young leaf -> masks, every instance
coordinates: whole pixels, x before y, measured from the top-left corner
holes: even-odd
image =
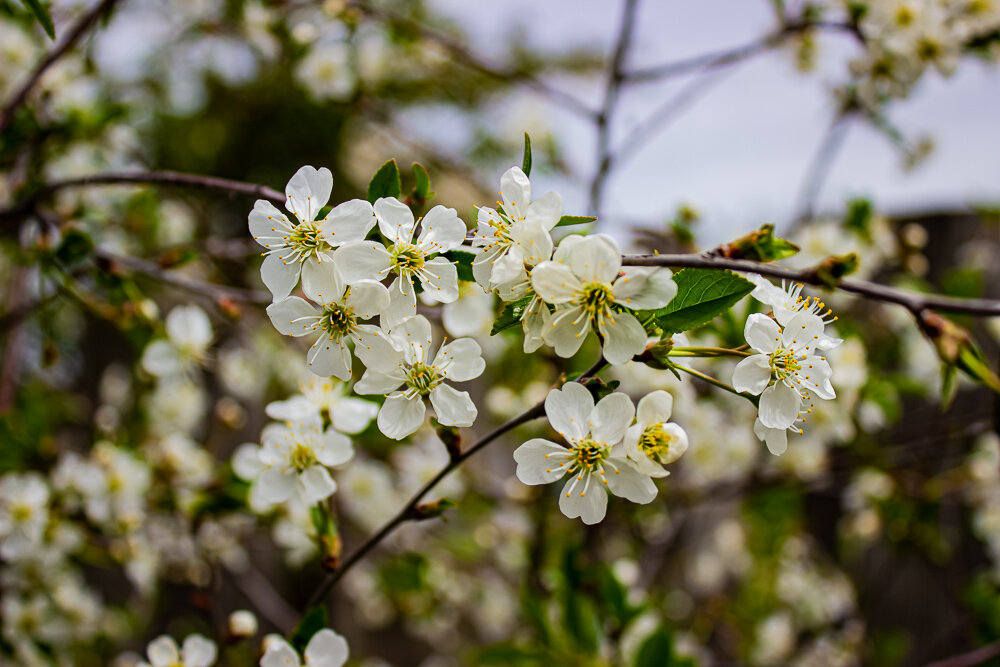
[[[49,12],[46,6],[42,4],[41,0],[23,0],[24,4],[30,9],[47,34],[51,39],[55,39],[55,34],[54,25]]]
[[[532,165],[532,158],[530,138],[526,131],[524,134],[524,154],[522,168],[526,176],[530,176],[530,173]]]
[[[568,226],[589,223],[598,219],[592,216],[579,216],[563,215],[557,223],[556,227]]]
[[[311,608],[300,621],[291,634],[289,638],[289,643],[300,653],[304,651],[310,640],[315,634],[326,627],[327,623],[327,614],[325,606],[320,605]]]
[[[653,311],[656,323],[663,331],[664,336],[689,330],[705,324],[724,312],[754,289],[754,284],[730,271],[713,269],[687,268],[677,273],[672,277],[678,286],[678,293],[666,307]]]
[[[433,193],[430,189],[430,180],[429,175],[425,167],[417,162],[413,162],[412,167],[414,178],[414,191],[416,198],[423,202],[433,197]]]
[[[636,655],[633,667],[694,667],[694,661],[688,658],[680,658],[674,653],[672,636],[665,628],[659,628],[642,643]]]
[[[495,335],[519,323],[523,315],[525,309],[530,303],[533,297],[529,295],[511,303],[506,304],[503,310],[495,321],[491,330],[491,335]]]
[[[713,250],[711,254],[736,259],[745,259],[766,262],[787,258],[799,252],[798,246],[784,239],[774,236],[774,224],[765,224],[758,230],[744,236],[730,243],[723,244]]]
[[[367,198],[370,203],[374,203],[378,199],[384,197],[399,197],[401,193],[401,183],[399,170],[395,159],[390,159],[381,166],[376,172],[369,183],[367,193]]]
[[[457,250],[452,250],[442,254],[449,260],[455,263],[459,281],[476,282],[472,270],[472,263],[476,257],[474,253]]]

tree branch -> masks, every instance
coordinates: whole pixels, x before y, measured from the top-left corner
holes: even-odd
[[[41,79],[47,70],[76,45],[79,40],[85,35],[101,16],[111,9],[118,0],[101,0],[84,14],[65,36],[59,44],[55,46],[36,67],[25,82],[18,88],[0,112],[0,133],[6,131],[10,125],[16,112],[26,101],[31,92]]]
[[[845,278],[836,283],[836,289],[876,300],[901,305],[916,314],[926,310],[954,312],[978,316],[1000,316],[1000,300],[978,299],[963,299],[937,295],[921,294],[862,280]],[[694,268],[726,269],[739,272],[756,273],[775,278],[819,286],[828,286],[813,269],[796,270],[745,260],[690,254],[624,255],[621,263],[626,266],[658,266]]]
[[[307,609],[319,603],[351,568],[373,550],[398,527],[407,521],[415,518],[415,511],[423,497],[447,476],[469,458],[502,435],[522,424],[545,415],[544,400],[543,400],[489,432],[470,447],[456,456],[430,480],[422,486],[394,516],[360,546],[352,552],[336,570],[329,574],[309,600]],[[582,382],[591,378],[608,363],[602,358],[575,381]]]
[[[149,172],[110,172],[52,182],[44,185],[31,195],[7,209],[0,210],[0,222],[16,220],[31,212],[38,202],[60,190],[72,188],[122,184],[173,186],[222,191],[234,195],[243,195],[261,198],[280,204],[284,203],[286,198],[282,193],[263,185],[207,176],[170,171],[153,171]]]
[[[850,113],[839,112],[836,116],[827,130],[817,151],[809,165],[807,173],[802,183],[796,209],[796,216],[793,222],[793,226],[798,226],[812,219],[815,214],[815,209],[823,186],[829,174],[846,137],[849,127]]]

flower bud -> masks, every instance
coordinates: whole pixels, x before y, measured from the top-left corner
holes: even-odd
[[[258,628],[258,622],[256,616],[251,612],[247,610],[239,610],[231,614],[228,619],[228,630],[231,637],[239,639],[251,637],[257,634]]]

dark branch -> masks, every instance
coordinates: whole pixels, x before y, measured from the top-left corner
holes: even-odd
[[[981,647],[972,651],[931,663],[928,664],[924,667],[971,667],[985,663],[989,659],[1000,656],[1000,642],[994,642],[994,643]]]
[[[169,171],[154,171],[152,172],[134,172],[106,173],[52,182],[43,186],[31,195],[9,208],[0,211],[0,222],[20,219],[32,211],[38,202],[60,190],[85,187],[122,184],[173,186],[220,191],[235,195],[243,195],[266,199],[283,205],[285,197],[282,193],[263,185],[207,176]]]
[[[78,41],[89,31],[102,15],[109,11],[118,0],[101,0],[81,17],[60,42],[36,67],[25,82],[18,88],[0,112],[0,133],[5,132],[10,125],[16,112],[26,101],[31,92],[48,69],[75,46]]]
[[[916,314],[929,310],[955,312],[981,316],[1000,316],[1000,300],[978,299],[963,299],[911,292],[867,281],[845,278],[836,283],[837,289],[876,300],[901,305]],[[657,266],[726,269],[739,272],[756,273],[774,278],[820,286],[828,286],[814,270],[795,270],[752,261],[691,254],[663,254],[659,255],[624,255],[621,262],[627,266]]]
[[[847,113],[838,113],[825,134],[822,142],[812,160],[802,184],[796,209],[796,215],[793,225],[797,226],[813,219],[820,193],[846,137],[851,115]]]

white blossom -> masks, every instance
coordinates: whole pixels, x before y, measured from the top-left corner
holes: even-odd
[[[303,663],[294,648],[280,637],[275,637],[268,642],[266,651],[260,662],[260,667],[342,667],[346,662],[349,656],[349,649],[346,640],[340,635],[330,629],[323,629],[316,633],[310,640],[305,649]]]
[[[40,544],[45,529],[49,521],[49,505],[50,492],[45,480],[38,473],[9,473],[0,480],[0,556],[6,559],[16,558],[31,551]]]
[[[620,248],[613,238],[598,234],[585,237],[570,236],[561,243],[552,260],[543,262],[534,268],[531,274],[531,284],[540,298],[556,307],[541,335],[544,342],[554,347],[558,356],[571,357],[578,351],[592,325],[602,337],[604,358],[611,364],[624,364],[645,349],[647,334],[637,318],[626,309],[654,309],[664,307],[676,294],[678,288],[668,268],[628,267],[622,271]]]
[[[292,220],[267,200],[257,200],[249,216],[249,229],[255,240],[266,249],[261,269],[261,278],[276,300],[288,296],[297,284],[300,274],[317,270],[321,263],[332,259],[332,248],[323,236],[323,221],[316,221],[318,213],[328,202],[333,186],[332,173],[327,169],[304,166],[295,173],[286,186],[286,208],[293,215]]]
[[[508,170],[501,178],[501,202],[497,202],[497,209],[483,206],[478,208],[478,226],[472,246],[480,250],[473,264],[473,273],[478,285],[491,292],[502,285],[526,283],[528,269],[550,258],[553,246],[550,234],[562,215],[562,200],[559,194],[551,191],[538,200],[531,201],[531,187],[528,176],[517,166]]]
[[[643,505],[651,502],[658,491],[648,475],[641,472],[627,456],[621,443],[634,416],[635,408],[626,394],[612,393],[595,404],[591,393],[579,383],[566,383],[563,388],[550,391],[545,401],[545,411],[550,424],[569,443],[568,447],[540,438],[527,441],[513,453],[517,465],[516,475],[524,484],[535,485],[552,483],[568,474],[570,478],[560,494],[560,510],[569,518],[580,517],[585,524],[599,523],[606,515],[607,497],[604,486],[615,495]]]
[[[672,412],[673,398],[671,394],[661,389],[646,395],[639,401],[636,412],[637,423],[629,428],[624,439],[624,445],[628,456],[640,471],[654,478],[665,477],[670,473],[662,467],[679,459],[688,450],[688,440],[686,432],[676,423],[668,422]]]
[[[218,652],[216,644],[212,641],[199,634],[192,634],[185,639],[182,647],[178,647],[177,643],[172,637],[165,635],[159,637],[151,642],[147,648],[147,654],[148,662],[141,662],[139,667],[209,667],[215,664]]]
[[[348,381],[352,373],[351,353],[347,345],[350,340],[363,345],[366,337],[378,335],[376,327],[359,323],[379,315],[389,307],[389,293],[383,285],[373,280],[358,280],[346,285],[338,268],[329,263],[303,275],[303,291],[317,306],[297,296],[288,296],[267,306],[267,313],[275,327],[280,333],[291,336],[317,336],[307,355],[307,363],[310,370],[317,375],[325,377],[332,375]]]
[[[383,318],[382,325],[391,325],[404,317],[416,315],[416,292],[413,284],[414,278],[418,281],[426,297],[434,302],[449,303],[458,299],[458,279],[455,264],[439,254],[459,247],[465,238],[466,228],[454,209],[436,205],[419,221],[420,231],[414,240],[417,223],[409,207],[395,198],[380,198],[373,207],[381,233],[391,244],[387,247],[378,242],[362,241],[343,244],[335,253],[334,258],[349,283],[359,279],[382,280],[392,273],[397,275],[390,288],[391,305]]]
[[[831,370],[825,358],[816,355],[817,345],[824,328],[823,321],[817,316],[810,313],[800,313],[791,318],[783,329],[774,319],[755,312],[748,319],[745,329],[746,340],[757,353],[742,360],[734,370],[733,385],[736,390],[759,396],[759,419],[763,426],[772,429],[787,429],[798,419],[803,401],[810,402],[806,409],[811,409],[810,398],[834,399],[836,394],[830,382]]]
[[[387,398],[378,415],[377,424],[382,433],[393,439],[401,439],[413,433],[423,424],[426,409],[422,398],[428,396],[439,423],[450,426],[471,426],[476,419],[477,409],[468,393],[454,389],[445,381],[464,382],[478,377],[486,367],[479,344],[470,338],[462,338],[443,345],[431,361],[431,325],[422,315],[403,319],[391,329],[376,337],[371,348],[359,353],[367,366],[365,374],[355,386],[355,392],[362,394],[386,394]]]
[[[322,420],[324,424],[328,420],[334,429],[346,434],[356,434],[362,432],[377,415],[379,406],[372,402],[350,396],[347,383],[311,377],[300,386],[302,393],[286,400],[273,402],[267,405],[265,409],[266,414],[273,419],[280,421]]]
[[[212,328],[209,318],[202,309],[194,305],[174,307],[168,315],[165,322],[167,338],[154,340],[144,349],[141,362],[144,370],[157,377],[172,376],[178,374],[203,360],[212,339]]]

